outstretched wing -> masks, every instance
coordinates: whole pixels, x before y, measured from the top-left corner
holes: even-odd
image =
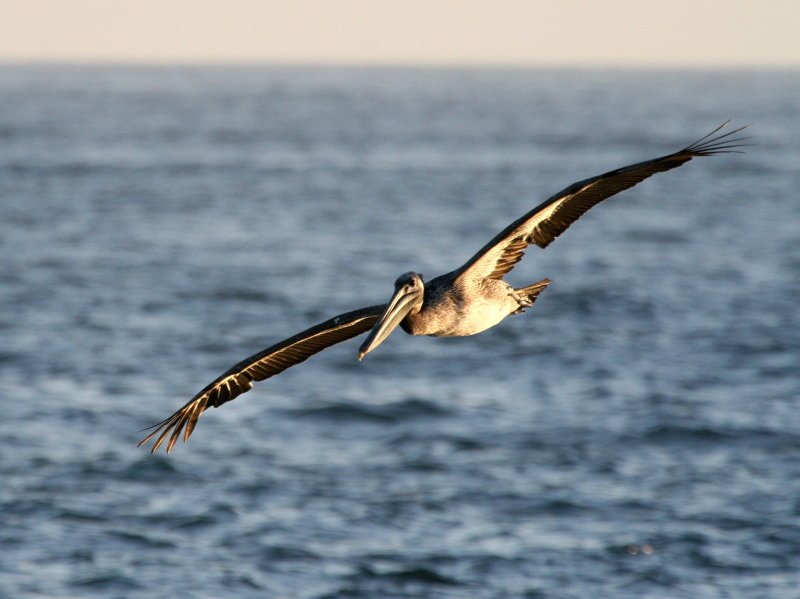
[[[553,196],[508,226],[487,244],[464,265],[453,274],[457,277],[501,279],[522,257],[527,246],[532,243],[545,248],[588,210],[602,201],[641,182],[654,174],[678,167],[695,157],[735,152],[744,138],[732,138],[745,127],[741,127],[722,135],[713,136],[729,123],[727,121],[696,142],[677,152],[661,157],[617,169],[573,184]]]
[[[171,452],[182,431],[184,441],[188,440],[201,414],[210,407],[218,407],[251,389],[253,381],[262,381],[306,360],[313,355],[335,344],[346,340],[371,329],[385,309],[386,305],[376,305],[339,315],[293,336],[239,362],[202,390],[185,405],[166,419],[154,426],[155,430],[139,443],[139,447],[158,435],[150,453],[155,452],[169,435],[167,453]]]

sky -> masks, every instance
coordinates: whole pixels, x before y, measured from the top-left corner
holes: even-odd
[[[587,66],[649,66],[800,67],[800,0],[239,0],[0,0],[0,62],[56,61],[173,63],[186,62],[354,63],[359,64]]]

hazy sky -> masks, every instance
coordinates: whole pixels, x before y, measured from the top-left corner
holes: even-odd
[[[800,66],[800,0],[357,0],[0,0],[0,61],[54,60],[167,62],[172,61],[244,61],[354,63],[592,65],[747,65]]]

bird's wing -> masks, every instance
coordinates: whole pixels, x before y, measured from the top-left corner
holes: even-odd
[[[158,435],[150,453],[155,452],[169,435],[167,453],[171,451],[184,428],[183,440],[187,440],[193,431],[202,412],[211,407],[218,407],[251,389],[253,381],[261,381],[278,374],[290,367],[300,363],[317,353],[335,344],[346,340],[371,329],[385,309],[386,305],[376,305],[342,314],[310,328],[245,359],[232,367],[201,391],[180,409],[163,421],[153,426],[155,430],[139,443],[139,447]]]
[[[491,278],[500,280],[521,259],[527,246],[532,243],[545,248],[588,210],[602,201],[639,183],[654,174],[678,167],[695,157],[735,152],[744,138],[732,138],[745,127],[741,127],[727,133],[715,136],[729,122],[726,122],[696,142],[677,152],[661,157],[617,169],[570,185],[512,223],[495,237],[453,274],[455,278],[464,277],[471,279]]]

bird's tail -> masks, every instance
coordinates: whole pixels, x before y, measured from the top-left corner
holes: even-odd
[[[520,309],[513,313],[518,313],[523,311],[534,303],[540,293],[551,283],[551,279],[543,279],[543,280],[529,286],[517,289],[515,291],[520,302]]]

